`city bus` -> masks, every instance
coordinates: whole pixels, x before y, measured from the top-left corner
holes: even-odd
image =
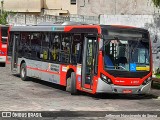
[[[152,63],[151,44],[148,30],[145,29],[127,26],[113,25],[91,25],[80,23],[66,22],[62,24],[51,24],[45,23],[37,25],[29,26],[12,26],[10,33],[10,38],[12,54],[11,69],[13,73],[20,74],[21,79],[25,81],[29,78],[35,78],[57,84],[61,85],[66,87],[66,91],[70,92],[72,94],[77,94],[77,91],[82,91],[93,94],[102,93],[132,94],[147,94],[150,90],[152,78]]]
[[[8,42],[8,34],[9,36],[8,32],[9,34],[9,29],[10,27],[9,26],[1,25],[0,26],[0,66],[5,66],[6,65],[7,55],[7,48],[8,44],[7,46]]]

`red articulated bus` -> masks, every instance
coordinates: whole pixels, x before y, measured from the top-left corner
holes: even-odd
[[[1,66],[5,66],[6,65],[7,55],[7,48],[8,44],[7,46],[8,40],[8,34],[9,36],[8,32],[9,34],[9,29],[10,27],[9,26],[1,25],[0,26],[0,64]]]
[[[12,72],[20,74],[22,80],[27,80],[28,76],[29,77],[37,78],[46,81],[64,86],[66,86],[66,90],[72,94],[76,94],[77,90],[86,92],[94,94],[99,93],[111,93],[134,94],[145,94],[149,92],[151,86],[152,66],[151,45],[148,31],[144,29],[126,26],[100,25],[90,25],[77,23],[67,22],[64,24],[59,25],[53,24],[44,24],[33,26],[16,26],[11,28],[10,37],[11,46],[10,50],[12,50],[12,60],[11,62]]]

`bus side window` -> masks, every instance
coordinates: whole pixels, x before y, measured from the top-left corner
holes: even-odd
[[[46,33],[42,34],[42,49],[41,56],[40,57],[44,60],[49,60],[49,46],[50,34],[49,33]]]
[[[33,33],[31,39],[31,47],[32,51],[31,52],[31,56],[34,58],[40,58],[40,55],[41,43],[40,33]]]
[[[82,55],[81,57],[82,53],[82,41],[80,33],[79,35],[74,35],[73,38],[72,51],[72,58],[71,56],[72,60],[70,60],[74,63],[81,63],[82,60],[81,59]]]
[[[30,57],[30,51],[31,53],[30,46],[31,48],[30,43],[30,34],[28,33],[21,33],[21,37],[19,43],[19,54],[21,57],[26,56],[26,57]]]
[[[52,34],[51,38],[50,51],[49,49],[50,53],[50,60],[52,61],[56,61],[56,62],[60,61],[59,58],[60,54],[59,56],[60,50],[60,35],[56,34],[57,35]]]
[[[71,45],[71,35],[69,34],[65,34],[63,35],[62,36],[62,42],[61,46],[62,44],[61,49],[61,61],[65,63],[69,63],[70,61]]]

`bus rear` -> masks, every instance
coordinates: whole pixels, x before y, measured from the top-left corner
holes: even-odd
[[[9,26],[0,26],[0,64],[1,66],[5,66],[6,62],[7,54],[7,45],[8,41],[7,43],[8,39],[8,34]]]
[[[149,37],[149,33],[147,30],[143,29],[136,28],[123,26],[101,26],[102,30],[102,35],[100,50],[102,53],[99,57],[99,73],[100,77],[97,84],[97,88],[96,92],[99,93],[105,92],[110,93],[121,93],[140,94],[144,94],[149,92],[151,85],[152,67],[151,46]]]

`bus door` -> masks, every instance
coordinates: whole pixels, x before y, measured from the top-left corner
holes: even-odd
[[[96,37],[85,37],[84,44],[83,54],[82,67],[82,88],[92,89],[92,84],[94,74],[94,70],[95,66],[94,68],[95,63],[93,62],[95,62],[96,46],[97,42],[96,44]]]
[[[11,68],[12,72],[17,72],[17,66],[18,62],[17,64],[18,60],[18,42],[20,38],[20,34],[18,33],[16,33],[14,34],[13,43],[12,55]]]

